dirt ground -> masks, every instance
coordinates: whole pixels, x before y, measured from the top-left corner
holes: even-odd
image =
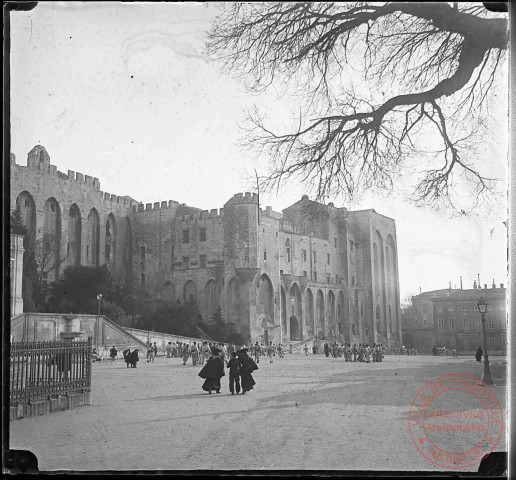
[[[482,365],[467,357],[386,356],[381,363],[346,363],[343,358],[327,358],[322,355],[287,354],[283,360],[276,357],[271,365],[264,356],[254,376],[257,386],[245,396],[229,394],[227,371],[221,394],[209,395],[201,389],[203,380],[196,375],[201,367],[183,366],[181,359],[158,357],[152,365],[141,359],[136,369],[128,369],[122,360],[98,362],[93,364],[91,406],[10,422],[10,448],[30,450],[38,457],[40,471],[71,470],[75,471],[196,470],[337,470],[443,471],[420,454],[412,442],[408,427],[409,408],[417,392],[428,381],[445,374],[463,374],[481,378]],[[491,368],[496,383],[493,390],[506,412],[505,357],[493,357]],[[504,435],[495,451],[508,451]],[[478,471],[477,466],[463,471]]]

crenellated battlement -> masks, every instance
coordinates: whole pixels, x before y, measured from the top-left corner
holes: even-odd
[[[229,202],[233,202],[235,204],[246,203],[250,203],[257,204],[258,202],[258,195],[255,193],[247,192],[243,192],[245,193],[238,193],[233,196],[229,201]]]
[[[111,194],[107,192],[98,191],[99,196],[102,200],[111,202],[112,203],[116,203],[122,205],[127,205],[129,206],[134,205],[134,201],[129,197],[125,196],[118,196],[114,194]]]
[[[50,163],[50,157],[44,146],[37,145],[28,153],[27,160],[27,167],[21,166],[16,163],[16,155],[11,153],[10,158],[12,167],[16,167],[27,168],[31,170],[36,171],[41,175],[48,175],[64,182],[73,182],[92,190],[104,201],[115,203],[126,206],[130,206],[135,204],[135,200],[128,196],[121,196],[101,191],[99,179],[95,177],[71,170],[66,173],[59,171],[56,166]]]
[[[280,229],[286,232],[290,233],[294,233],[301,234],[301,231],[297,228],[290,222],[286,221],[280,221]]]
[[[185,214],[180,217],[180,222],[194,222],[198,221],[218,219],[222,219],[224,215],[224,208],[219,208],[221,209],[201,210],[196,212]]]
[[[171,208],[179,205],[179,202],[173,200],[164,201],[151,203],[145,203],[147,204],[139,203],[138,205],[134,205],[133,209],[135,213],[140,212],[149,212],[163,210],[170,210]]]

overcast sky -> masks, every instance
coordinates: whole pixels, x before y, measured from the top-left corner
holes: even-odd
[[[26,154],[37,144],[44,145],[59,171],[73,170],[99,178],[102,191],[131,197],[144,203],[172,200],[202,209],[221,208],[234,193],[250,190],[249,177],[256,167],[261,174],[266,171],[267,159],[256,161],[237,148],[241,133],[238,129],[244,110],[256,104],[262,109],[277,116],[290,111],[292,99],[277,96],[272,92],[258,96],[250,96],[239,83],[220,72],[203,54],[205,36],[216,13],[215,4],[42,2],[31,12],[11,12],[11,149],[20,165],[26,165]],[[458,286],[462,275],[464,288],[470,288],[479,273],[481,283],[506,283],[506,229],[502,222],[507,219],[505,198],[501,198],[490,213],[483,211],[459,219],[410,206],[394,194],[386,198],[368,196],[357,205],[336,205],[356,209],[374,208],[377,212],[396,220],[399,261],[401,297],[422,291]],[[503,91],[500,104],[494,110],[496,129],[492,138],[486,138],[486,163],[490,172],[502,178],[501,188],[505,191],[507,155],[507,117]],[[261,202],[279,212],[299,199],[304,192],[303,185],[287,185],[276,196],[269,194]]]

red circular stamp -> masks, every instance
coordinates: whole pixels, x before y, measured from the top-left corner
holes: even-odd
[[[448,469],[465,469],[479,464],[485,456],[491,453],[497,446],[504,431],[503,409],[493,390],[479,380],[471,376],[456,374],[442,375],[425,384],[415,396],[409,411],[409,430],[413,443],[422,455],[437,466]]]

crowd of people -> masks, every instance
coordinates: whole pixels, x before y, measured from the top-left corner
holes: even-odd
[[[380,362],[383,360],[385,347],[381,344],[374,344],[372,345],[359,343],[357,346],[356,342],[352,345],[348,343],[339,345],[336,341],[332,344],[325,343],[323,347],[324,353],[326,357],[332,357],[334,358],[343,357],[346,362],[361,362],[370,363],[371,361],[376,362]],[[308,355],[306,344],[305,346],[305,355]],[[315,346],[314,347],[314,354],[316,353]]]

